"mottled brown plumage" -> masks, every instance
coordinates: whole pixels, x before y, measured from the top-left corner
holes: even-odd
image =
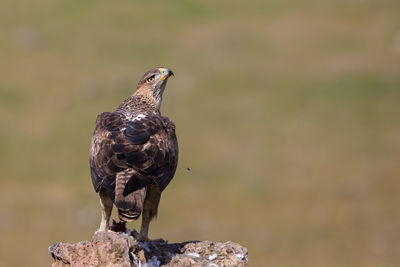
[[[163,68],[156,68],[145,73],[139,82],[136,92],[122,103],[115,112],[105,112],[98,115],[95,129],[92,139],[90,155],[90,165],[92,181],[95,191],[99,192],[102,209],[102,220],[99,230],[105,231],[108,227],[113,202],[118,210],[119,218],[124,221],[136,220],[143,211],[141,234],[142,238],[147,239],[149,222],[156,216],[161,193],[173,178],[177,166],[178,156],[178,146],[175,131],[175,125],[169,118],[161,116],[160,111],[162,96],[168,78],[174,74],[170,70]]]

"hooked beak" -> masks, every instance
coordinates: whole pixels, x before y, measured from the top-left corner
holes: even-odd
[[[170,77],[170,76],[174,76],[174,72],[173,74],[172,70],[165,68],[161,68],[159,69],[162,74],[164,75],[162,76],[166,78],[163,79]]]
[[[165,80],[171,76],[174,76],[174,74],[170,69],[164,68],[159,68],[159,70],[161,73],[162,74],[160,78],[154,85],[155,87],[157,86]]]

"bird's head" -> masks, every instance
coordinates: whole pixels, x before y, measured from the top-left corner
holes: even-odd
[[[144,98],[148,101],[154,102],[157,106],[159,108],[161,104],[162,98],[163,93],[167,83],[168,78],[174,75],[172,71],[166,68],[159,67],[150,70],[145,73],[142,77],[138,84],[137,91],[136,89],[135,95]]]

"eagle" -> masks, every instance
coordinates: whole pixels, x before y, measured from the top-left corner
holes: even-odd
[[[140,80],[134,94],[122,102],[114,112],[103,112],[97,116],[94,133],[91,141],[90,160],[91,179],[95,190],[99,195],[101,208],[101,222],[98,231],[108,231],[113,204],[117,207],[119,219],[123,222],[137,220],[142,213],[142,221],[139,239],[148,240],[148,233],[150,221],[157,215],[161,194],[173,178],[177,167],[178,159],[178,144],[175,132],[175,125],[173,121],[161,115],[160,110],[163,94],[169,77],[174,75],[172,71],[166,68],[159,67],[147,71]]]

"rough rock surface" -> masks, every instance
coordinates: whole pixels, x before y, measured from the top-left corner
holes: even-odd
[[[107,232],[96,232],[91,241],[83,241],[75,244],[63,243],[56,243],[49,247],[50,252],[55,261],[52,266],[54,267],[69,266],[248,266],[248,254],[247,249],[238,244],[229,241],[224,243],[207,241],[191,241],[180,243],[169,244],[164,241],[141,242],[137,240],[131,235],[127,233]]]

